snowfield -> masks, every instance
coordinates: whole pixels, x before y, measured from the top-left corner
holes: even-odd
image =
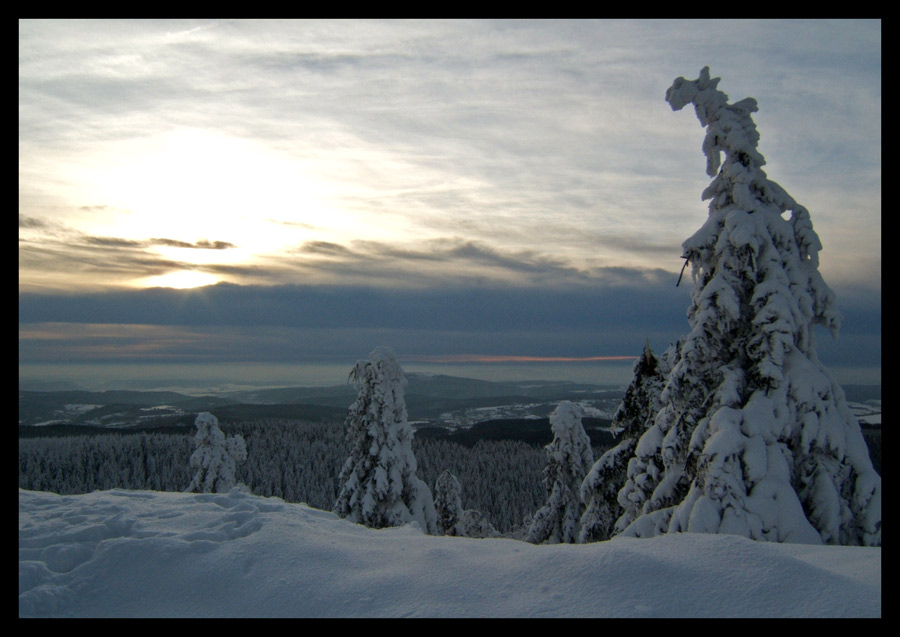
[[[225,495],[115,490],[68,496],[19,489],[19,616],[26,617],[881,617],[881,548],[764,543],[732,535],[674,534],[645,539],[618,537],[609,541],[582,545],[534,545],[510,539],[478,539],[426,536],[414,525],[373,531],[324,511],[233,490]]]

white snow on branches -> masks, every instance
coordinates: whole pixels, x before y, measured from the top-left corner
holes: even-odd
[[[662,404],[637,444],[619,500],[623,510],[615,529],[631,536],[683,531],[738,534],[755,539],[788,542],[880,545],[881,480],[872,467],[858,423],[849,410],[843,392],[816,356],[814,326],[822,325],[836,335],[841,319],[833,294],[819,274],[817,253],[822,246],[812,227],[809,213],[763,172],[764,159],[755,148],[760,137],[751,116],[758,106],[751,97],[731,105],[705,67],[697,80],[676,79],[665,97],[675,111],[691,104],[706,132],[703,148],[712,182],[702,195],[709,202],[709,216],[698,232],[683,243],[684,257],[692,266],[694,289],[688,315],[691,331],[664,355],[672,368],[660,393]]]

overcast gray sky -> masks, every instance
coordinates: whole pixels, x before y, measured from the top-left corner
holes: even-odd
[[[20,356],[25,363],[109,361],[113,333],[133,341],[112,350],[126,360],[185,360],[195,338],[224,357],[213,344],[241,343],[233,359],[264,363],[289,356],[363,356],[375,345],[388,344],[410,357],[481,355],[584,357],[631,355],[650,337],[661,348],[686,330],[687,285],[672,291],[682,262],[680,245],[706,217],[703,131],[690,109],[674,113],[663,98],[677,76],[695,78],[706,64],[732,101],[753,96],[767,174],[808,209],[823,244],[820,269],[846,315],[843,343],[822,345],[837,366],[880,369],[881,223],[881,21],[618,21],[21,21],[19,36],[19,206]],[[185,293],[146,300],[155,286],[189,288]],[[620,321],[623,301],[641,309],[643,318]],[[176,318],[178,307],[215,307],[215,321],[191,310]],[[281,330],[304,332],[288,348]],[[320,317],[354,315],[353,325]],[[514,316],[516,329],[499,329]]]

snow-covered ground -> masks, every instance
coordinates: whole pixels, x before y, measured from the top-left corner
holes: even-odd
[[[115,490],[68,496],[19,489],[19,615],[33,617],[649,617],[881,617],[881,549],[764,543],[727,535],[681,534],[645,539],[621,538],[588,545],[533,545],[511,539],[474,539],[426,536],[412,526],[380,530],[365,529],[321,510],[233,490],[230,494],[197,494]]]
[[[849,402],[848,405],[861,424],[876,425],[881,425],[882,420],[881,417],[882,412],[881,405],[881,400],[876,400],[872,399],[863,403],[853,402]]]
[[[441,414],[438,418],[428,421],[428,424],[449,427],[469,427],[475,424],[492,420],[544,418],[557,407],[560,401],[556,401],[510,404],[485,407],[467,408]],[[621,402],[620,398],[588,399],[575,402],[580,406],[587,417],[611,419]]]

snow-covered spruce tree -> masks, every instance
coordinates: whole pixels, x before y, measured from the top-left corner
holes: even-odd
[[[458,531],[457,535],[470,538],[487,538],[500,536],[500,534],[487,517],[479,511],[474,509],[465,509],[457,526]]]
[[[437,529],[440,534],[453,536],[458,534],[456,527],[462,516],[461,488],[457,478],[450,471],[446,470],[440,474],[435,483],[434,500],[436,512]]]
[[[593,462],[593,454],[590,441],[582,426],[582,409],[570,401],[562,401],[550,416],[550,424],[555,437],[545,448],[548,462],[544,470],[544,483],[548,501],[535,513],[525,539],[532,543],[576,543],[578,538],[579,524],[584,509],[580,496],[580,487]]]
[[[481,512],[471,509],[463,511],[461,499],[461,488],[457,478],[450,471],[444,470],[435,482],[434,501],[437,519],[437,532],[444,535],[476,538],[493,537],[499,534],[490,522]]]
[[[857,421],[848,408],[843,391],[817,358],[813,326],[822,325],[836,335],[841,319],[832,293],[818,272],[819,241],[807,212],[761,170],[764,160],[756,148],[759,136],[750,114],[758,109],[752,97],[730,105],[705,67],[697,80],[676,79],[665,95],[674,111],[692,103],[706,131],[703,147],[712,181],[702,197],[710,200],[708,221],[683,244],[683,256],[692,266],[694,285],[688,316],[691,329],[671,354],[671,368],[661,395],[663,406],[640,441],[619,501],[641,503],[637,514],[623,515],[617,524],[628,535],[644,536],[667,532],[733,533],[759,540],[856,545],[881,545],[881,479],[874,471]]]
[[[190,467],[195,472],[187,492],[218,493],[229,492],[236,484],[235,473],[236,463],[246,460],[247,454],[245,442],[242,436],[238,435],[227,438],[219,428],[217,418],[209,412],[201,412],[194,421],[198,430],[195,436],[196,449],[190,457]]]
[[[413,431],[408,422],[404,396],[405,376],[392,351],[386,348],[376,348],[367,360],[358,362],[349,374],[359,393],[347,416],[347,437],[352,449],[340,473],[340,490],[333,509],[340,516],[372,528],[382,528],[414,522],[427,534],[437,534],[436,515],[430,488],[416,476],[417,464],[411,446]]]
[[[618,501],[619,490],[625,485],[629,461],[633,458],[638,440],[650,425],[653,418],[661,406],[660,397],[667,370],[664,363],[651,353],[649,340],[644,351],[633,366],[633,378],[624,395],[623,400],[613,417],[610,431],[621,440],[618,444],[605,452],[594,464],[582,483],[580,490],[581,498],[586,507],[581,519],[578,541],[582,543],[593,542],[609,539],[614,533],[614,523],[626,510]]]

